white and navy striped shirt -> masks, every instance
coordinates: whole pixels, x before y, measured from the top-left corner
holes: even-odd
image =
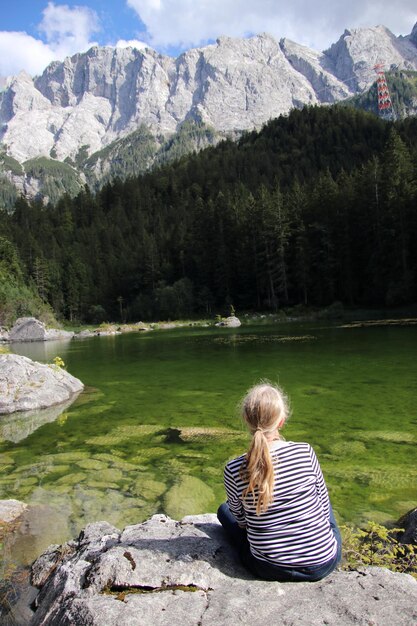
[[[328,494],[321,469],[314,451],[308,443],[278,441],[270,448],[275,480],[273,501],[266,511],[256,516],[256,508],[250,495],[243,501],[242,494],[249,483],[242,479],[241,468],[245,468],[245,454],[227,463],[224,472],[224,479],[229,509],[240,525],[246,525],[251,552],[257,558],[277,565],[298,567],[320,565],[332,559],[336,555],[337,545],[329,520],[330,503]]]

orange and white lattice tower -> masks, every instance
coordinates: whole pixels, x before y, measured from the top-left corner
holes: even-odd
[[[385,119],[394,121],[396,117],[391,98],[384,71],[384,65],[380,63],[376,65],[372,68],[376,71],[377,75],[377,87],[378,109],[380,117]]]

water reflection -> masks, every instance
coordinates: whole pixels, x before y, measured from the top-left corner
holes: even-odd
[[[54,421],[65,412],[68,407],[72,404],[79,394],[74,394],[70,399],[64,402],[45,409],[20,412],[16,412],[10,415],[0,416],[0,437],[5,440],[17,443],[28,437],[32,433],[43,425]]]
[[[70,338],[68,339],[63,339],[47,341],[23,342],[14,342],[10,344],[10,351],[13,353],[24,356],[36,361],[45,362],[51,362],[55,356],[59,355],[62,358],[68,351],[71,340]]]

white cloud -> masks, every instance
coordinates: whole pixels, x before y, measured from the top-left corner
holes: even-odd
[[[148,44],[145,43],[141,41],[135,39],[129,40],[119,39],[115,45],[116,48],[123,48],[130,47],[135,48],[139,50],[148,47]]]
[[[23,69],[33,75],[41,73],[52,60],[62,60],[66,56],[86,50],[96,43],[92,39],[92,35],[99,30],[99,21],[96,13],[87,7],[77,6],[71,8],[66,5],[56,5],[50,1],[43,12],[43,17],[39,27],[39,32],[43,34],[46,42],[35,38],[24,32],[16,32],[4,31],[0,32],[0,76],[5,76],[16,74]]]
[[[14,32],[4,31],[0,33],[0,76],[7,76],[16,74],[23,69],[32,75],[39,73],[55,58],[51,49],[40,40],[35,39],[24,32]]]
[[[409,34],[417,19],[417,9],[415,0],[396,0],[395,2],[382,4],[380,0],[334,0],[330,5],[327,0],[251,0],[126,0],[128,5],[135,10],[146,27],[152,46],[180,46],[184,48],[214,39],[223,34],[237,37],[264,32],[268,32],[277,38],[288,37],[298,42],[321,50],[337,40],[346,28],[373,26],[383,24],[396,34]]]
[[[56,5],[50,1],[43,13],[43,18],[39,26],[40,32],[44,33],[48,44],[53,51],[61,58],[67,55],[83,51],[95,44],[91,40],[93,34],[100,30],[98,17],[96,13],[90,9],[84,6],[75,6],[71,8],[67,5]]]

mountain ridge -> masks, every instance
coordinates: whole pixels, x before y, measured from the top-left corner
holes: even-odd
[[[85,53],[78,53],[60,62],[52,62],[40,76],[33,79],[24,72],[13,78],[0,96],[0,138],[5,156],[20,164],[41,158],[69,164],[73,169],[78,186],[94,183],[94,173],[83,167],[85,162],[117,142],[146,127],[160,147],[173,139],[185,122],[214,130],[209,140],[201,146],[216,142],[228,135],[239,136],[243,131],[258,129],[270,119],[309,104],[331,104],[366,91],[375,80],[374,66],[383,59],[387,67],[417,71],[417,23],[408,37],[397,37],[384,26],[346,30],[336,43],[323,52],[318,52],[285,38],[278,41],[266,33],[246,39],[220,37],[214,44],[186,51],[176,59],[164,56],[151,49],[93,47]],[[14,184],[27,195],[45,195],[36,176],[12,172],[3,166],[3,181]],[[96,184],[113,167],[110,160],[96,168]],[[138,163],[137,173],[147,168],[147,163]]]

